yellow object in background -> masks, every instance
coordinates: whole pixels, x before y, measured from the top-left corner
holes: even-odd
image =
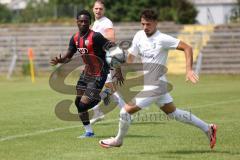
[[[31,80],[33,84],[35,81],[35,76],[34,67],[34,63],[33,58],[34,60],[34,54],[32,48],[29,48],[28,51],[28,55],[30,66],[30,68]]]
[[[210,38],[210,34],[214,31],[214,26],[212,25],[202,26],[204,25],[185,25],[183,28],[182,32],[181,30],[177,38],[192,46],[193,50],[193,62],[195,62],[200,51],[207,43]],[[167,69],[168,67],[168,73],[177,74],[184,74],[186,70],[186,65],[184,52],[176,50],[172,50],[174,51],[169,51]]]

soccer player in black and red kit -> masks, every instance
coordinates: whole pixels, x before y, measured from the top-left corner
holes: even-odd
[[[83,124],[85,129],[85,133],[81,136],[79,138],[91,137],[94,136],[94,133],[89,122],[89,117],[88,110],[96,105],[101,99],[99,95],[103,87],[107,77],[110,68],[106,61],[106,53],[105,49],[109,49],[105,46],[110,47],[115,45],[105,38],[99,33],[93,31],[89,28],[91,23],[91,16],[89,12],[85,10],[81,10],[77,15],[76,20],[79,31],[75,34],[71,38],[67,52],[64,56],[61,56],[53,58],[50,63],[53,65],[60,63],[65,63],[69,61],[78,50],[84,63],[85,67],[81,75],[76,87],[77,91],[77,95],[76,97],[75,104],[78,110],[79,116]]]

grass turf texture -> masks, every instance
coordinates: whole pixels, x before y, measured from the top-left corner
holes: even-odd
[[[213,76],[201,75],[199,84],[195,85],[188,84],[184,82],[184,76],[174,76],[172,75],[168,77],[174,88],[171,93],[177,106],[190,111],[207,122],[215,122],[218,126],[218,136],[216,148],[213,150],[209,150],[209,143],[206,137],[201,130],[191,126],[182,124],[173,120],[164,119],[155,121],[149,121],[142,119],[133,122],[125,139],[124,144],[121,148],[107,149],[103,149],[98,145],[98,141],[103,138],[107,138],[116,134],[118,126],[118,108],[106,115],[105,121],[98,123],[93,127],[96,134],[96,138],[86,139],[75,138],[84,132],[80,122],[68,122],[59,120],[55,115],[54,109],[56,104],[63,99],[74,99],[74,96],[60,94],[50,89],[48,82],[48,78],[37,78],[36,83],[32,85],[29,78],[15,78],[10,81],[0,78],[0,152],[0,160],[40,160],[44,159],[51,160],[73,160],[80,159],[94,160],[98,159],[123,160],[133,159],[144,160],[168,159],[173,160],[187,159],[202,160],[239,160],[240,158],[240,124],[239,114],[240,110],[240,76],[231,76],[215,75]],[[155,105],[152,105],[149,110],[143,110],[140,114],[157,113],[163,115]],[[76,108],[72,105],[71,111],[76,112]]]

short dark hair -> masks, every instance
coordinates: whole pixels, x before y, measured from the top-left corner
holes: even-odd
[[[88,16],[91,23],[91,14],[86,10],[82,10],[78,12],[76,18],[77,19],[80,17],[78,16],[84,15]]]
[[[141,12],[140,19],[143,18],[147,20],[151,20],[156,21],[158,20],[158,16],[156,12],[154,10],[150,9],[145,9]]]
[[[95,0],[94,4],[95,6],[95,3],[102,3],[100,4],[105,5],[104,0]]]

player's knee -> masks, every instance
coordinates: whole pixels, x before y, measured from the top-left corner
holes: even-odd
[[[77,107],[77,109],[79,113],[86,112],[88,109],[88,104],[83,103],[80,101],[79,100]]]
[[[75,101],[75,103],[77,107],[79,113],[85,112],[97,105],[99,102],[98,100],[90,101],[92,102],[85,104],[87,103],[84,103],[79,100],[80,101]]]
[[[171,103],[164,104],[161,108],[160,106],[160,108],[164,113],[168,115],[169,114],[173,113],[176,109],[175,105],[171,102]]]
[[[171,119],[176,119],[176,112],[174,111],[172,112],[166,112],[164,113],[168,115],[167,116]]]

